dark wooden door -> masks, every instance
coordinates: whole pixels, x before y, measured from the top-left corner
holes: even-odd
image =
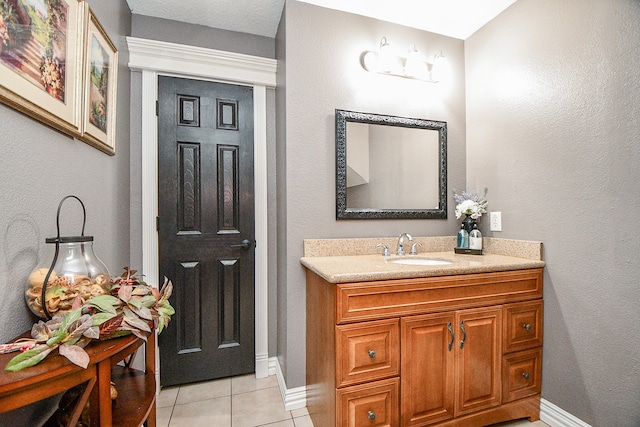
[[[255,372],[254,279],[254,216],[253,93],[250,87],[160,76],[158,96],[159,219],[160,275],[171,279],[174,286],[172,301],[176,311],[169,326],[159,337],[161,385],[167,386]]]

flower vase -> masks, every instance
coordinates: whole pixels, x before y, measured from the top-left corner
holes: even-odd
[[[466,215],[465,219],[462,222],[463,225],[465,230],[469,233],[473,230],[473,226],[477,223],[477,220],[472,218],[470,215]]]

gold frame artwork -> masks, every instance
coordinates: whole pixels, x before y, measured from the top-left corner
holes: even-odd
[[[80,139],[106,153],[111,155],[115,155],[116,127],[117,81],[118,61],[118,51],[87,4],[85,14],[86,30],[84,44],[83,76],[83,100],[82,135]]]
[[[82,103],[82,82],[83,72],[82,63],[84,43],[84,15],[83,2],[79,0],[58,0],[54,3],[31,0],[0,0],[0,101],[17,110],[73,137],[81,137]]]

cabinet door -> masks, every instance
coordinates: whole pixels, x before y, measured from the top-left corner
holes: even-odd
[[[454,368],[456,348],[454,335],[455,317],[453,313],[449,314],[439,314],[409,317],[402,319],[401,326],[402,335],[401,342],[401,364],[402,426],[416,426],[454,418]]]
[[[458,312],[456,317],[459,334],[456,336],[458,353],[457,368],[456,416],[482,409],[500,405],[501,401],[501,356],[502,308],[498,307],[466,310]]]

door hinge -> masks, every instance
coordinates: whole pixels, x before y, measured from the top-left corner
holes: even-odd
[[[157,216],[156,219],[156,231],[159,231],[159,216]]]
[[[159,116],[159,102],[157,99],[155,103],[156,107],[156,116]]]

